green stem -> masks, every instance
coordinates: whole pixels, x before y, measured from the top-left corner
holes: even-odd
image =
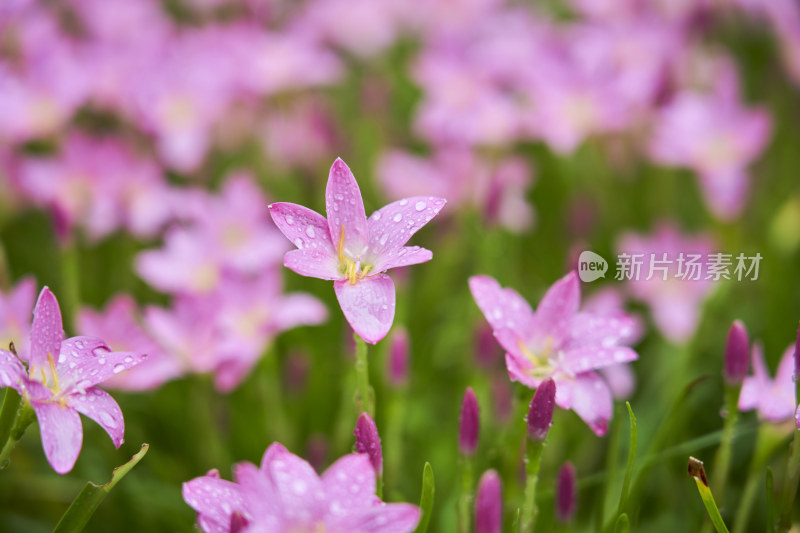
[[[735,428],[738,421],[738,398],[741,387],[726,385],[724,393],[725,401],[725,414],[722,437],[714,462],[714,472],[712,478],[712,483],[717,491],[717,496],[724,505],[724,489],[726,485],[730,466]]]
[[[469,533],[471,530],[471,516],[473,496],[473,459],[470,457],[462,457],[461,474],[461,491],[458,503],[458,533]]]
[[[532,533],[534,530],[535,521],[538,510],[535,503],[536,495],[536,491],[544,446],[544,442],[528,440],[527,446],[526,469],[527,476],[524,494],[524,503],[522,511],[521,524],[521,531],[524,533]]]
[[[787,474],[784,483],[781,500],[781,513],[778,530],[780,532],[784,532],[789,531],[791,524],[791,517],[795,498],[800,477],[800,429],[794,430],[794,439],[791,454],[788,465]]]
[[[354,333],[354,339],[356,347],[355,367],[357,376],[357,391],[356,404],[357,412],[367,412],[374,420],[375,414],[374,395],[369,382],[368,355],[367,344],[358,334]]]
[[[2,407],[0,411],[0,443],[4,444],[9,440],[13,425],[17,415],[21,401],[21,396],[13,389],[9,387],[6,390]]]
[[[618,513],[618,522],[623,514],[626,514],[626,509],[631,480],[635,463],[638,437],[638,432],[637,421],[629,402],[625,402],[629,414],[630,424],[630,437],[629,450],[626,467],[626,470],[619,502]]]
[[[30,403],[25,402],[19,410],[17,414],[15,423],[11,429],[8,439],[0,452],[0,468],[4,468],[8,462],[12,451],[23,435],[28,426],[32,423],[35,418],[35,412]]]

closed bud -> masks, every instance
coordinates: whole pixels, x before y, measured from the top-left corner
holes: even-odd
[[[556,496],[555,500],[556,512],[556,517],[560,523],[565,524],[571,521],[574,515],[576,508],[575,470],[573,465],[569,462],[564,463],[559,471],[556,483]]]
[[[356,448],[358,452],[367,454],[377,476],[382,476],[383,459],[380,440],[376,425],[374,421],[367,412],[362,412],[358,418],[354,432],[356,439]]]
[[[500,478],[495,470],[488,470],[481,477],[478,485],[475,503],[475,533],[502,533],[502,517],[503,513],[502,498],[502,484]]]
[[[546,438],[552,421],[555,403],[556,385],[552,378],[549,378],[540,384],[535,393],[531,402],[527,422],[527,431],[529,439],[541,442]]]
[[[727,383],[732,385],[741,384],[748,372],[749,362],[749,345],[747,333],[744,325],[741,321],[737,320],[732,323],[728,333],[725,349],[724,376]]]
[[[479,408],[476,396],[472,388],[468,387],[465,393],[461,408],[459,434],[459,448],[462,454],[468,456],[474,455],[477,449],[479,437]]]

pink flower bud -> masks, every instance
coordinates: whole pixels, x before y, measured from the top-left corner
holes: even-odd
[[[503,513],[502,500],[502,483],[500,478],[495,470],[487,470],[481,477],[478,485],[475,506],[475,533],[502,533],[502,517]]]
[[[732,323],[728,333],[725,350],[724,373],[724,378],[728,384],[741,384],[748,372],[749,362],[749,345],[747,333],[745,327],[741,321],[737,320]]]
[[[569,462],[564,463],[559,471],[556,483],[556,497],[555,501],[556,511],[556,516],[559,522],[563,523],[567,523],[571,521],[574,515],[576,508],[575,470],[573,465]]]
[[[375,471],[378,476],[382,475],[383,460],[380,440],[376,425],[372,418],[366,412],[362,412],[357,421],[354,433],[356,440],[356,447],[359,453],[366,453]]]
[[[480,424],[479,417],[479,408],[476,396],[472,388],[468,387],[465,393],[461,408],[459,434],[459,449],[462,454],[467,456],[471,456],[475,454],[478,445]]]
[[[547,380],[543,381],[537,389],[530,404],[530,408],[527,421],[527,428],[528,436],[531,440],[542,441],[546,438],[552,421],[555,402],[556,385],[552,378],[548,378]]]

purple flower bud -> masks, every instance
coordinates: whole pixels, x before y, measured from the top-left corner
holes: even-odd
[[[749,343],[747,333],[744,325],[740,320],[735,320],[730,327],[727,338],[725,350],[724,373],[724,377],[727,383],[732,385],[737,384],[741,384],[748,372],[749,362]]]
[[[479,408],[476,396],[471,387],[467,387],[461,407],[459,434],[459,449],[462,454],[466,456],[471,456],[475,454],[478,445],[480,421],[479,420]]]
[[[388,366],[387,371],[389,383],[394,387],[400,387],[406,384],[408,377],[409,352],[408,337],[405,329],[397,328],[393,333],[389,349]]]
[[[366,412],[362,412],[357,421],[354,432],[356,439],[356,447],[358,452],[367,454],[377,476],[382,475],[383,460],[380,440],[376,425],[372,418]]]
[[[529,438],[536,441],[543,441],[547,436],[552,420],[555,402],[556,386],[552,378],[548,378],[547,380],[543,381],[537,389],[530,404],[530,408],[527,421],[527,430]]]
[[[502,529],[502,484],[500,478],[495,470],[487,470],[481,477],[478,485],[475,506],[475,533],[501,533]]]
[[[574,515],[576,508],[575,471],[574,466],[569,462],[564,463],[559,471],[556,483],[556,497],[555,501],[556,511],[556,516],[559,522],[566,524],[571,521]]]

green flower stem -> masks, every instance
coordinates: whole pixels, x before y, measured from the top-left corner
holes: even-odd
[[[724,418],[722,439],[718,448],[714,462],[714,472],[712,477],[712,481],[717,491],[717,496],[724,505],[724,489],[726,485],[730,466],[735,428],[738,421],[738,399],[741,386],[739,385],[731,386],[726,384],[724,393],[725,401],[725,418]]]
[[[0,452],[0,469],[4,468],[9,460],[12,451],[23,435],[28,426],[32,423],[35,418],[35,412],[30,403],[26,402],[18,409],[16,420],[11,430],[8,438]]]
[[[21,396],[13,389],[9,387],[6,390],[2,407],[0,411],[0,443],[4,444],[9,440],[13,425],[17,415],[21,401]]]
[[[788,465],[787,471],[787,475],[785,479],[781,497],[781,511],[778,529],[779,532],[788,532],[791,526],[791,517],[798,485],[798,481],[800,481],[800,429],[795,429],[791,454]]]
[[[629,451],[627,461],[625,474],[619,502],[617,525],[623,514],[627,514],[626,509],[628,502],[628,498],[632,475],[634,470],[637,447],[638,435],[638,430],[637,421],[629,402],[625,402],[629,414],[630,426],[630,432]]]
[[[520,524],[521,526],[520,531],[524,533],[532,533],[534,530],[535,521],[538,510],[536,506],[536,492],[544,445],[544,441],[540,442],[529,439],[527,443],[526,456],[526,473],[527,475],[524,493],[524,502]]]
[[[463,456],[461,463],[461,489],[458,502],[458,533],[469,533],[471,530],[471,523],[473,496],[474,461],[472,457]]]
[[[717,532],[718,533],[730,533],[722,518],[708,484],[707,478],[702,462],[690,456],[688,467],[688,472],[690,476],[694,478],[699,492],[711,520]]]
[[[749,469],[748,476],[743,493],[738,503],[733,528],[733,533],[744,533],[747,529],[751,510],[761,484],[763,470],[765,465],[784,442],[784,436],[770,424],[759,424],[755,448]],[[772,503],[774,496],[770,494],[767,499],[767,503]]]
[[[395,487],[400,476],[402,466],[404,442],[403,435],[403,430],[406,417],[406,390],[404,386],[402,389],[395,391],[391,396],[387,408],[387,415],[385,418],[386,427],[384,440],[385,476]]]
[[[368,355],[367,344],[358,334],[354,333],[354,339],[356,347],[355,367],[357,376],[357,389],[356,404],[357,412],[367,412],[374,420],[375,414],[374,395],[369,382]]]

